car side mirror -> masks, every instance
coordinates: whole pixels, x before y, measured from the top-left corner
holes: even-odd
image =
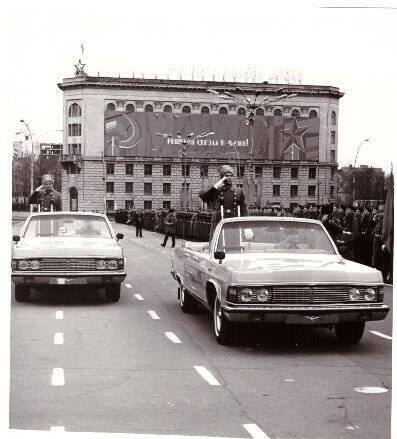
[[[123,239],[124,235],[123,233],[117,233],[116,236],[117,240]]]
[[[223,259],[225,258],[225,252],[223,251],[215,251],[214,254],[214,258],[218,260],[219,260],[219,264],[221,264]]]
[[[20,240],[20,236],[18,235],[14,235],[12,239],[14,240],[12,241],[19,242]]]

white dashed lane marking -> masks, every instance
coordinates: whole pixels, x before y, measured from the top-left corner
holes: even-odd
[[[62,320],[64,315],[63,316],[63,311],[56,311],[55,318],[58,320]]]
[[[210,371],[203,366],[194,366],[195,370],[201,375],[203,379],[207,381],[210,385],[221,385],[211,373]]]
[[[128,283],[127,283],[124,285],[128,288],[132,288],[132,285]]]
[[[165,332],[166,337],[172,341],[174,343],[181,343],[180,339],[172,332]]]
[[[135,294],[134,296],[137,300],[142,301],[145,299],[139,294]]]
[[[256,424],[244,424],[243,426],[251,436],[254,439],[270,439],[270,437],[263,432]]]
[[[149,310],[148,312],[149,314],[152,318],[153,319],[160,319],[160,318],[155,311]]]
[[[51,384],[54,386],[63,386],[65,383],[64,372],[63,368],[54,368],[52,374],[51,380]]]
[[[63,333],[55,333],[54,338],[54,344],[59,345],[65,344],[64,343],[64,338]]]
[[[369,331],[370,332],[375,335],[386,339],[388,340],[392,340],[392,337],[377,331],[371,331],[373,330]]]

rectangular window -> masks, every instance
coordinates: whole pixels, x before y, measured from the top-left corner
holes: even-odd
[[[68,154],[74,155],[72,154],[81,154],[81,145],[80,143],[76,143],[74,144],[68,144]]]
[[[68,167],[67,168],[67,173],[70,174],[80,174],[80,168],[74,163],[70,163]]]
[[[109,193],[114,193],[114,182],[106,182],[106,192]]]
[[[171,166],[170,164],[167,164],[163,165],[163,176],[171,176]]]
[[[106,173],[109,175],[113,175],[114,173],[114,164],[107,164],[106,167]]]
[[[243,183],[238,183],[236,186],[239,188],[243,189]]]
[[[125,200],[125,210],[130,211],[133,209],[134,205],[134,204],[133,200]]]
[[[335,131],[331,131],[331,144],[333,144],[334,146],[336,139],[336,133]]]
[[[334,180],[335,176],[335,168],[331,168],[331,178],[330,176],[331,180]]]
[[[152,208],[152,201],[150,200],[144,200],[144,209],[147,210],[151,210]]]
[[[145,182],[144,185],[144,194],[147,195],[152,195],[152,183],[149,183]]]
[[[296,167],[291,167],[291,179],[298,179],[298,169],[300,168]]]
[[[282,178],[281,177],[281,167],[276,166],[274,167],[273,168],[273,178],[278,179]]]
[[[309,185],[308,188],[308,196],[311,197],[315,197],[316,193],[316,186],[312,185]]]
[[[133,193],[133,184],[134,186],[133,182],[125,182],[125,193]]]
[[[163,183],[163,195],[170,195],[171,193],[171,183]]]
[[[190,165],[182,165],[182,176],[186,176],[186,177],[190,176]]]
[[[280,185],[273,185],[273,196],[278,197],[280,196]]]
[[[237,177],[243,177],[244,175],[245,167],[243,166],[237,166]]]
[[[163,208],[169,210],[171,207],[171,202],[169,201],[163,201]]]
[[[309,167],[309,179],[315,179],[316,177],[316,168],[314,167]]]
[[[290,197],[297,197],[298,195],[298,186],[296,185],[291,185],[290,188]]]
[[[68,135],[71,136],[81,136],[81,124],[69,124],[68,127]]]
[[[124,165],[126,166],[126,175],[133,175],[134,171],[134,164],[128,164]]]
[[[330,186],[330,197],[333,198],[334,196],[334,186]]]
[[[152,174],[152,165],[150,164],[145,164],[144,167],[144,175],[147,176],[151,176]]]
[[[255,177],[259,178],[260,177],[262,176],[263,172],[263,167],[259,166],[256,166],[255,169]]]
[[[114,200],[106,200],[106,211],[114,211]]]
[[[330,161],[333,163],[335,163],[335,150],[330,150]]]
[[[200,168],[200,177],[208,177],[208,165],[201,165]]]
[[[184,183],[183,181],[182,186],[182,190],[189,190],[190,188],[190,183]]]

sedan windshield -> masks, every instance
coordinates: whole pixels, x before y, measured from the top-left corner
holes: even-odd
[[[221,230],[217,245],[217,250],[225,251],[229,253],[256,252],[281,253],[322,254],[336,255],[330,240],[322,227],[318,224],[293,221],[250,221],[226,223]]]
[[[26,238],[47,237],[96,238],[112,238],[111,232],[105,219],[102,217],[86,215],[61,215],[44,216],[46,215],[32,217],[25,231],[24,236]]]

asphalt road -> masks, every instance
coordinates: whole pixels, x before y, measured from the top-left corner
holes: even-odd
[[[60,291],[54,297],[50,292],[34,291],[30,303],[17,303],[12,297],[11,322],[10,429],[55,430],[138,434],[257,438],[361,438],[390,438],[392,366],[392,314],[385,321],[368,323],[361,344],[351,347],[341,347],[337,343],[333,332],[323,329],[286,329],[255,333],[242,328],[233,345],[227,347],[218,345],[212,333],[211,316],[205,312],[189,315],[182,313],[177,299],[176,284],[170,274],[173,249],[161,247],[162,235],[145,231],[141,239],[134,237],[134,227],[115,224],[115,230],[125,233],[123,244],[127,259],[127,278],[123,284],[120,302],[113,304],[105,303],[102,290],[79,289]],[[385,303],[392,305],[392,288],[385,287]],[[367,388],[380,388],[383,393],[362,393]]]

